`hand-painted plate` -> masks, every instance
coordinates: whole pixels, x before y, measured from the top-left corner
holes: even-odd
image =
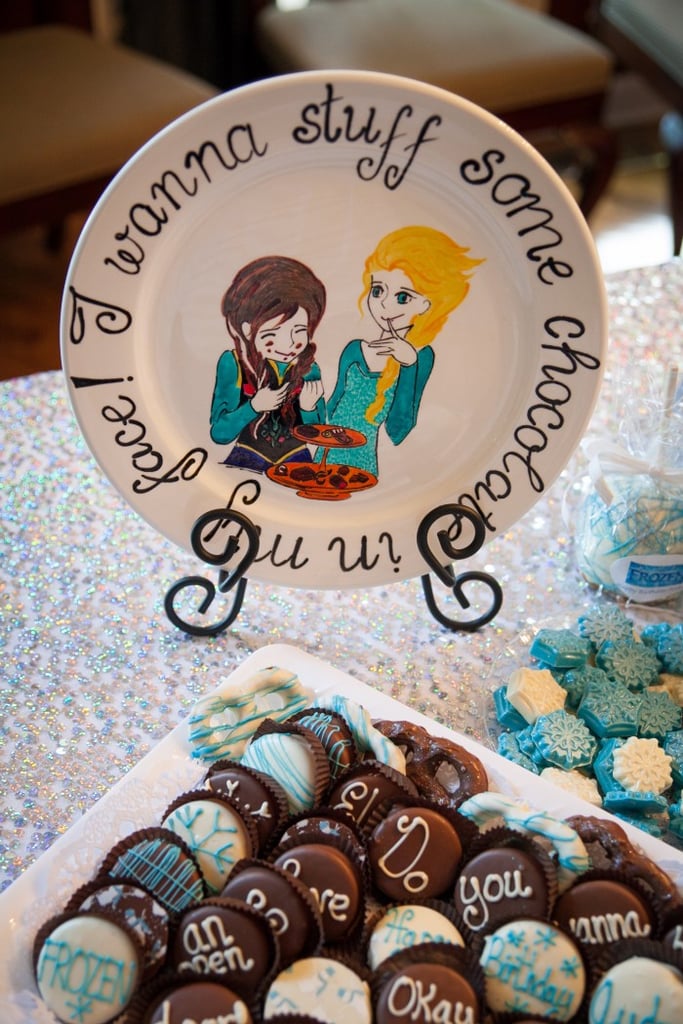
[[[437,508],[463,505],[483,518],[487,540],[519,519],[562,470],[585,430],[599,390],[606,344],[606,306],[600,269],[589,231],[567,188],[535,150],[499,120],[445,91],[394,76],[353,72],[313,72],[266,80],[220,96],[185,115],[152,139],[120,172],[92,212],[76,248],[65,285],[61,329],[62,358],[73,405],[86,440],[104,471],[138,514],[171,540],[232,571],[245,518],[257,529],[258,549],[246,576],[285,585],[327,588],[381,585],[429,571],[416,542],[421,522]],[[338,479],[364,480],[358,488],[296,488],[291,485],[292,465],[300,470],[334,465]],[[366,441],[334,447],[315,443],[316,429],[328,423]]]

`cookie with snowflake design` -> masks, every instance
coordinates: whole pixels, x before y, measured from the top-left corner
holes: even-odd
[[[656,682],[662,666],[656,652],[650,647],[640,642],[607,641],[601,646],[596,655],[596,664],[606,672],[610,677],[623,683],[632,690],[642,690]]]
[[[188,845],[200,868],[209,894],[220,892],[234,864],[240,859],[254,855],[258,847],[258,835],[256,826],[237,802],[208,790],[198,790],[186,793],[177,798],[167,809],[162,820],[162,826],[181,838]]]
[[[598,738],[636,735],[638,730],[639,714],[642,701],[641,695],[634,693],[623,684],[610,679],[606,674],[602,673],[603,678],[589,682],[576,713]]]
[[[596,651],[606,641],[628,641],[634,639],[634,626],[632,620],[628,618],[621,608],[616,605],[600,604],[595,604],[584,614],[579,616],[577,622],[581,636],[590,640]]]
[[[567,769],[583,767],[591,764],[597,751],[597,741],[583,721],[568,713],[563,708],[540,717],[533,726],[532,735],[534,742],[548,764],[557,767]]]
[[[671,698],[667,692],[652,692],[648,690],[642,693],[641,704],[638,721],[638,735],[647,738],[655,738],[662,741],[667,733],[681,728],[682,709]]]
[[[663,793],[672,785],[671,758],[664,750],[656,739],[646,739],[638,737],[629,737],[623,745],[615,749],[613,755],[613,774],[615,779],[624,789],[645,792]]]
[[[656,651],[665,672],[677,675],[683,675],[683,624],[677,624],[662,632],[657,640]]]
[[[533,724],[539,716],[564,707],[567,692],[555,679],[549,669],[535,669],[523,667],[513,671],[507,684],[507,697],[510,703],[521,715],[527,723]]]
[[[591,651],[591,645],[588,640],[577,635],[569,629],[546,629],[539,630],[531,644],[530,655],[544,665],[553,668],[574,668],[583,666],[587,661]]]

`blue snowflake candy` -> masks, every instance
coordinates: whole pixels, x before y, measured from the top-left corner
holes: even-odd
[[[554,668],[576,668],[585,665],[591,652],[591,645],[589,641],[577,635],[569,629],[541,629],[535,636],[530,648],[530,655],[547,666]]]
[[[594,682],[601,685],[605,685],[611,682],[610,678],[603,670],[591,665],[587,665],[579,669],[567,670],[561,683],[567,691],[567,697],[566,706],[572,709],[578,708],[588,685]]]
[[[507,696],[507,684],[502,684],[493,693],[494,706],[498,722],[506,728],[513,730],[524,728],[527,724],[525,719],[511,704]]]
[[[595,604],[586,613],[578,617],[578,625],[581,636],[589,639],[596,651],[606,641],[628,641],[634,638],[634,626],[632,620],[628,618],[621,608],[616,605],[609,605]]]
[[[642,693],[638,725],[638,735],[645,738],[655,738],[662,741],[668,732],[681,729],[682,710],[672,699],[668,692],[662,691],[652,692],[648,690]]]
[[[594,679],[589,682],[577,711],[578,717],[582,719],[595,735],[600,738],[621,736],[626,737],[637,734],[642,696],[634,693],[622,683],[610,680],[603,671],[601,679]]]
[[[539,717],[532,727],[532,738],[546,761],[551,765],[568,770],[591,764],[597,751],[597,741],[583,721],[563,709]]]
[[[642,628],[640,632],[640,639],[643,643],[656,649],[657,644],[661,636],[667,633],[671,627],[668,622],[660,622],[656,623],[651,623]]]
[[[507,732],[508,733],[501,733],[497,742],[497,750],[500,755],[535,774],[539,774],[539,766],[528,756],[521,751],[516,734]]]
[[[613,790],[603,794],[603,808],[617,815],[625,814],[632,815],[660,815],[668,813],[668,800],[665,796],[649,791],[643,792],[628,790]]]
[[[666,734],[662,742],[662,746],[666,754],[672,758],[671,767],[671,771],[674,783],[679,786],[683,786],[683,731],[680,727]],[[680,811],[680,816],[683,817],[683,807]]]
[[[641,642],[617,642],[607,641],[601,646],[596,655],[596,665],[601,668],[613,679],[623,683],[632,690],[642,690],[658,681],[661,663],[654,650]]]
[[[528,725],[524,729],[517,731],[516,735],[518,746],[522,754],[526,756],[536,764],[539,770],[547,765],[545,759],[535,743],[533,733],[533,725]]]
[[[683,623],[672,626],[666,631],[661,633],[657,640],[656,651],[665,672],[678,675],[683,675]]]
[[[603,740],[599,746],[598,752],[593,762],[594,774],[602,795],[613,790],[623,790],[624,788],[614,777],[614,751],[626,742],[625,738],[616,737]]]

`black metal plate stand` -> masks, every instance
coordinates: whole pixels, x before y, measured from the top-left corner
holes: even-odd
[[[217,585],[199,575],[183,577],[170,587],[165,597],[165,612],[175,627],[192,636],[217,636],[234,622],[242,607],[248,580],[246,574],[258,552],[259,530],[247,516],[230,508],[221,508],[206,513],[197,520],[192,529],[191,542],[193,551],[202,562],[219,567]],[[499,611],[503,600],[502,588],[495,578],[488,573],[472,570],[456,575],[452,563],[469,558],[481,548],[485,537],[485,526],[481,517],[470,508],[457,504],[438,506],[425,516],[418,527],[417,538],[418,547],[429,568],[443,585],[451,591],[461,608],[468,610],[471,606],[465,587],[472,582],[482,584],[490,591],[491,601],[487,610],[475,617],[460,619],[449,617],[437,606],[430,571],[420,577],[427,607],[438,623],[452,631],[475,631],[490,622]],[[177,611],[176,598],[182,591],[194,587],[205,592],[197,610],[203,615],[208,612],[217,594],[233,593],[232,603],[226,615],[218,622],[204,627],[185,621]],[[223,550],[218,553],[209,550],[207,544],[215,539],[220,531],[225,531]],[[235,564],[230,570],[224,567],[231,562]]]

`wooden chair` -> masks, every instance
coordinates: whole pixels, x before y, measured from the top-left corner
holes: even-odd
[[[68,214],[89,209],[124,162],[155,133],[183,113],[215,95],[218,90],[191,75],[122,46],[100,41],[88,32],[68,25],[46,24],[0,33],[0,134],[3,150],[0,165],[0,232],[6,233],[40,223],[52,227],[51,242],[59,244],[59,228]]]
[[[612,71],[613,57],[601,43],[568,24],[508,0],[340,0],[315,0],[302,9],[283,10],[270,3],[258,13],[255,35],[265,60],[274,73],[339,68],[380,71],[415,78],[448,90],[474,102],[505,120],[509,125],[542,146],[541,135],[562,141],[563,147],[574,156],[578,169],[579,204],[586,216],[591,212],[610,180],[617,159],[617,139],[601,120],[602,108]]]
[[[642,75],[672,108],[662,119],[660,126],[660,137],[669,161],[669,196],[673,235],[673,253],[680,254],[683,244],[683,8],[678,0],[603,0],[598,13],[597,30],[599,36],[625,66]]]

